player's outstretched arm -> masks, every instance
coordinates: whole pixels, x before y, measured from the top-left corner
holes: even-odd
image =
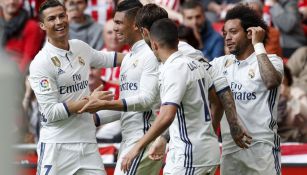
[[[127,172],[130,167],[132,162],[136,156],[140,153],[141,150],[156,138],[160,135],[170,126],[174,119],[176,114],[177,108],[177,106],[173,105],[163,105],[160,109],[160,113],[159,117],[157,117],[152,126],[149,130],[135,145],[123,158],[121,166],[122,171]]]

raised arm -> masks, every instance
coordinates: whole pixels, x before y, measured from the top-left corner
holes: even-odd
[[[266,86],[269,90],[276,88],[281,84],[282,78],[282,73],[276,70],[276,69],[272,63],[269,59],[263,44],[264,37],[265,35],[265,30],[260,27],[251,27],[247,29],[247,31],[252,33],[252,43],[254,46],[255,51],[258,62],[260,74],[263,81]]]

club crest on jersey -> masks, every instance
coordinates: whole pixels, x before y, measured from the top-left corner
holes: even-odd
[[[85,63],[84,59],[82,59],[79,55],[78,59],[80,64],[83,66],[85,65]]]
[[[137,67],[137,65],[139,61],[137,58],[135,61],[134,59],[133,66],[136,67]]]
[[[50,84],[48,78],[43,78],[45,79],[42,79],[39,81],[39,85],[41,92],[45,92],[51,90]]]
[[[224,67],[225,65],[225,69],[226,68],[233,64],[234,62],[234,60],[230,59],[228,59],[225,64]]]
[[[254,69],[250,69],[248,72],[248,76],[251,80],[252,79],[255,77],[255,73]]]
[[[59,58],[55,56],[51,58],[51,59],[53,63],[56,67],[61,67],[61,63],[59,59],[57,59]]]

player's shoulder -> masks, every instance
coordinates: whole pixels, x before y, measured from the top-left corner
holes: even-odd
[[[211,63],[214,67],[219,68],[226,68],[234,64],[235,60],[235,56],[231,54],[230,55],[226,55],[215,58],[211,61],[210,60],[210,65]]]
[[[69,45],[71,50],[79,51],[83,51],[85,49],[90,48],[90,46],[88,44],[81,40],[77,39],[73,39],[69,40]]]
[[[267,54],[267,55],[270,61],[271,60],[277,60],[282,62],[282,58],[275,54]]]
[[[48,56],[48,53],[44,50],[43,49],[39,51],[31,62],[30,65],[29,69],[32,70],[30,69],[35,69],[41,67],[46,67],[48,64],[47,60]]]

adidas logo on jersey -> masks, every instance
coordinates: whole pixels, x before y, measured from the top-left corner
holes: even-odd
[[[66,72],[60,68],[58,68],[58,75],[64,74]]]

